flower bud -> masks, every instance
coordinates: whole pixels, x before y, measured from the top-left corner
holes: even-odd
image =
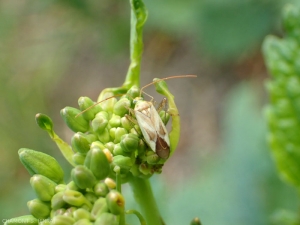
[[[148,165],[144,163],[142,163],[139,165],[139,169],[140,171],[143,175],[147,175],[151,174],[151,171]]]
[[[99,198],[94,204],[92,209],[91,212],[91,218],[94,220],[98,218],[102,213],[108,212],[108,208],[106,199],[104,198]]]
[[[73,180],[69,182],[66,186],[65,190],[70,190],[79,191],[80,189],[75,183]]]
[[[116,216],[110,213],[104,212],[106,213],[102,213],[96,220],[94,224],[95,225],[118,225],[118,221]]]
[[[74,154],[73,153],[72,159],[76,166],[77,165],[83,165],[85,160],[86,156],[78,152]]]
[[[121,174],[125,174],[130,171],[131,168],[133,164],[131,159],[132,158],[128,157],[122,155],[118,155],[114,157],[113,158],[112,167],[114,168],[115,166],[119,166],[121,170]]]
[[[75,223],[75,219],[71,217],[63,215],[59,215],[55,216],[51,221],[51,224],[54,225],[73,225]]]
[[[133,123],[129,120],[127,120],[129,119],[125,116],[121,118],[121,123],[122,127],[126,129],[128,131],[130,131],[132,129],[133,125]]]
[[[87,155],[86,159],[85,164],[92,172],[97,179],[99,180],[103,179],[107,177],[110,171],[110,166],[107,158],[105,154],[99,147],[94,145],[91,149]]]
[[[66,211],[66,209],[65,208],[61,208],[56,210],[51,210],[50,217],[52,218],[58,215],[64,215]]]
[[[122,194],[115,190],[111,190],[106,197],[108,207],[111,213],[118,215],[124,211],[124,207],[125,203],[124,196],[123,198]]]
[[[133,86],[128,90],[127,95],[129,99],[133,99],[137,97],[140,97],[140,90],[137,86]]]
[[[152,151],[148,151],[147,153],[147,157],[146,159],[148,164],[155,164],[159,162],[161,158],[154,152]]]
[[[120,143],[118,143],[114,145],[113,154],[114,155],[123,155],[124,154],[123,150],[120,145]]]
[[[107,112],[109,112],[109,114],[112,114],[114,107],[114,106],[117,101],[118,100],[114,97],[111,96],[113,95],[111,93],[107,93],[104,95],[100,94],[101,98],[98,98],[97,102],[104,100],[101,104],[100,104],[103,110]],[[113,97],[111,98],[109,98],[109,97]],[[108,97],[109,99],[107,99]]]
[[[109,129],[109,133],[112,140],[116,139],[115,138],[115,133],[117,129],[116,127],[111,127],[113,128]]]
[[[103,116],[97,116],[92,120],[91,127],[92,125],[93,132],[98,133],[96,134],[101,134],[105,129],[107,126],[108,122],[107,118],[106,118]]]
[[[72,131],[77,132],[82,132],[84,133],[88,131],[89,129],[89,121],[84,118],[82,114],[79,113],[82,112],[78,109],[71,107],[66,107],[60,111],[61,116],[67,125]]]
[[[136,150],[137,150],[138,146],[140,140],[138,136],[134,134],[130,133],[131,134],[126,134],[122,136],[120,144],[124,152],[130,153]]]
[[[195,218],[191,221],[190,225],[201,225],[200,219],[197,217]]]
[[[99,197],[104,197],[108,194],[109,190],[107,186],[103,181],[99,181],[94,187],[94,193]]]
[[[125,98],[121,98],[114,106],[114,110],[113,113],[120,116],[123,116],[128,113],[129,109],[131,105],[131,101],[129,99]]]
[[[109,131],[106,127],[103,132],[100,134],[98,134],[98,138],[102,143],[106,143],[111,141]]]
[[[33,199],[35,200],[28,201],[27,204],[28,208],[30,212],[35,218],[40,219],[44,219],[48,217],[49,217],[51,209],[50,206],[50,204],[42,201],[38,199]]]
[[[121,117],[118,115],[113,114],[110,120],[109,121],[109,125],[112,127],[120,127],[121,125]]]
[[[82,193],[77,191],[71,190],[65,190],[63,196],[63,200],[70,205],[79,207],[87,203],[87,199],[84,197]]]
[[[51,136],[55,135],[53,133],[53,123],[50,117],[44,114],[40,113],[39,113],[37,114],[36,114],[35,118],[36,122],[41,129],[45,130],[51,134]]]
[[[111,152],[106,148],[104,149],[103,150],[103,151],[107,158],[109,163],[111,163],[113,159],[113,156]]]
[[[108,178],[105,179],[104,182],[107,186],[107,187],[111,189],[115,189],[116,187],[116,182],[112,179],[108,177]]]
[[[105,144],[105,148],[110,149],[108,150],[112,153],[114,149],[114,143],[113,142],[109,142]]]
[[[39,224],[39,220],[33,216],[31,215],[26,215],[24,216],[23,216],[12,218],[8,220],[3,219],[2,223],[3,222],[5,221],[4,225],[37,225]]]
[[[30,178],[30,183],[36,194],[38,198],[42,201],[50,201],[52,197],[55,193],[55,188],[57,185],[57,184],[48,178],[42,175],[36,174]]]
[[[71,207],[67,209],[63,215],[71,217],[73,217],[73,212],[78,208],[74,207]]]
[[[56,160],[56,159],[51,156],[44,153],[24,148],[20,148],[18,152],[20,160],[30,174],[30,175],[39,174],[44,176],[48,178],[57,183],[59,183],[63,182],[63,179],[64,175],[63,170]]]
[[[82,219],[86,219],[89,220],[91,219],[91,213],[88,211],[82,208],[79,208],[73,212],[73,216],[76,221],[78,221]]]
[[[123,135],[128,134],[127,130],[124,128],[118,127],[115,132],[115,136],[114,143],[118,143],[120,142]]]
[[[167,124],[170,118],[170,114],[163,110],[162,109],[159,113],[159,115],[162,121],[165,125]]]
[[[91,134],[86,134],[79,132],[77,132],[72,138],[71,142],[74,150],[80,153],[85,154],[89,151],[91,143],[97,140],[97,138],[95,135]]]
[[[139,156],[143,156],[144,155],[147,148],[147,146],[143,140],[141,139],[139,140],[138,149],[138,154]]]
[[[54,211],[55,210],[62,208],[66,205],[66,203],[63,199],[64,191],[62,191],[57,193],[52,197],[51,202],[51,207]]]
[[[68,185],[62,184],[60,184],[56,186],[55,189],[55,193],[57,193],[65,190],[67,186]]]
[[[75,224],[74,222],[74,225],[93,225],[93,223],[88,219],[82,219],[78,220]]]
[[[91,203],[94,204],[94,202],[98,199],[96,195],[92,192],[88,192],[84,194],[85,198]]]
[[[90,120],[94,119],[95,115],[102,110],[101,106],[99,104],[95,105],[95,103],[88,97],[80,97],[78,100],[78,104],[81,111],[88,109],[87,111],[86,111],[82,114],[83,116],[86,120]],[[92,106],[94,107],[91,107]],[[89,108],[90,107],[92,108]]]
[[[72,169],[71,174],[73,180],[76,185],[81,189],[92,188],[96,182],[96,179],[92,172],[87,167],[80,165],[79,165]]]

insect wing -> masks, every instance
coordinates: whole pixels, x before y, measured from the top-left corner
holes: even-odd
[[[145,140],[151,149],[154,151],[156,150],[156,146],[157,134],[155,128],[151,119],[151,116],[148,110],[150,109],[146,109],[141,111],[137,110],[134,110],[135,114],[137,120]]]
[[[170,143],[167,130],[160,117],[158,113],[154,107],[152,103],[143,101],[138,102],[134,111],[144,137],[146,142],[153,151],[157,153],[158,156],[164,159],[168,159],[170,152]]]
[[[153,118],[155,126],[156,134],[157,132],[156,148],[155,150],[158,156],[164,159],[166,159],[169,157],[170,153],[170,142],[167,130],[164,124],[155,108],[152,105],[151,110],[151,114]]]

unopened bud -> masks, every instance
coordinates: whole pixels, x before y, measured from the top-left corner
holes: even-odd
[[[98,138],[102,143],[106,143],[111,141],[109,131],[106,127],[103,132],[100,134],[98,134]]]
[[[132,129],[133,125],[133,123],[125,116],[121,118],[121,123],[122,127],[126,129],[128,131],[130,131]]]
[[[75,219],[71,217],[63,215],[59,215],[55,216],[51,221],[51,224],[54,225],[73,225],[75,223]]]
[[[72,138],[71,142],[72,144],[73,149],[77,152],[82,153],[80,154],[85,154],[89,151],[91,143],[97,140],[97,138],[95,135],[91,134],[86,134],[79,132],[77,132]]]
[[[116,216],[110,213],[104,212],[106,213],[102,213],[96,220],[94,224],[97,225],[117,225],[119,224]]]
[[[77,191],[71,190],[65,190],[63,196],[63,200],[70,205],[73,206],[79,207],[87,203],[87,199],[84,197],[82,193]]]
[[[39,174],[44,176],[48,178],[57,183],[61,183],[63,180],[64,174],[63,170],[56,160],[56,159],[51,156],[44,153],[24,148],[21,148],[18,152],[20,160],[30,174],[30,175]]]
[[[73,153],[72,159],[76,166],[77,165],[83,165],[85,160],[86,155],[85,157],[85,155],[78,152],[74,154]]]
[[[121,116],[123,116],[128,113],[129,109],[131,105],[131,101],[129,99],[125,98],[121,98],[114,106],[114,114]]]
[[[61,116],[67,125],[72,131],[77,132],[82,132],[84,133],[88,131],[89,129],[89,121],[84,118],[82,114],[79,113],[82,112],[78,109],[71,107],[66,107],[60,111]]]
[[[114,156],[112,164],[113,167],[118,166],[119,166],[121,170],[120,171],[121,174],[125,174],[130,171],[131,168],[133,164],[131,159],[132,158],[121,155],[116,155],[118,156]]]
[[[92,172],[87,167],[80,165],[79,165],[72,169],[71,174],[72,178],[74,182],[80,189],[84,189],[93,187],[96,182],[96,179]]]
[[[94,145],[88,153],[86,159],[85,164],[99,181],[107,177],[110,171],[110,167],[109,162],[104,152],[99,147],[95,146]]]
[[[200,219],[198,217],[194,218],[191,222],[190,225],[201,225],[201,223]]]
[[[83,113],[82,112],[83,117],[87,120],[92,120],[98,112],[102,111],[102,109],[99,104],[95,105],[95,103],[88,97],[80,97],[78,100],[78,104],[81,111],[87,110]],[[92,106],[94,107],[90,108],[88,108]]]
[[[123,135],[128,134],[127,130],[124,128],[118,127],[115,132],[115,136],[114,143],[118,143],[120,142]]]
[[[111,213],[118,215],[124,211],[124,207],[125,203],[124,196],[123,198],[122,194],[115,190],[111,190],[106,197],[108,207]]]
[[[131,134],[127,134],[122,136],[120,144],[124,152],[130,153],[136,150],[137,150],[138,146],[140,140],[138,136],[134,134],[130,133]]]
[[[36,122],[41,129],[45,130],[53,136],[54,135],[53,132],[53,123],[50,117],[44,114],[40,113],[39,113],[37,114],[36,114],[35,118]]]
[[[165,125],[167,124],[170,118],[170,114],[163,110],[162,109],[159,113],[159,115],[161,119]]]
[[[92,121],[91,125],[94,132],[98,134],[100,134],[104,131],[107,126],[108,122],[107,118],[101,114],[99,115],[101,116],[96,116]]]
[[[148,164],[155,164],[159,162],[161,158],[154,152],[152,151],[148,151],[147,153],[147,157],[146,159]]]
[[[51,209],[50,206],[50,204],[42,201],[38,199],[33,199],[35,200],[28,201],[27,204],[28,208],[30,212],[35,218],[40,219],[44,219],[48,217],[49,217]]]
[[[104,181],[104,182],[107,186],[108,187],[111,189],[114,189],[116,186],[116,184],[114,180],[110,178],[106,178]]]
[[[107,186],[103,181],[99,181],[94,187],[94,191],[97,196],[100,197],[104,197],[108,194],[109,190]]]
[[[48,178],[42,175],[36,174],[30,178],[30,183],[36,194],[38,198],[42,201],[50,201],[52,197],[55,193],[55,188],[57,185],[57,184]]]
[[[92,209],[91,212],[91,218],[94,220],[98,218],[102,213],[108,212],[108,208],[106,199],[104,198],[99,198],[94,204]]]
[[[91,218],[91,213],[88,211],[82,208],[79,208],[73,212],[73,216],[76,221],[78,221],[82,219],[86,219],[90,220]]]
[[[112,127],[120,127],[121,125],[121,117],[118,115],[113,114],[110,120],[109,121],[109,125]]]
[[[64,191],[62,191],[57,193],[52,197],[51,202],[51,207],[54,211],[55,210],[62,208],[66,205],[66,203],[63,199]]]

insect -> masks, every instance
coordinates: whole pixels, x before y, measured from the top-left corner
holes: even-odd
[[[160,157],[163,159],[167,159],[170,154],[170,142],[167,130],[162,120],[154,106],[152,101],[144,101],[142,98],[138,97],[139,98],[134,100],[135,106],[133,110],[138,123],[142,132],[144,138],[149,147]]]
[[[173,76],[160,79],[154,79],[154,81],[146,85],[140,89],[139,97],[137,97],[132,101],[135,105],[134,109],[129,109],[130,112],[135,115],[136,121],[138,124],[143,135],[144,139],[147,144],[160,158],[165,159],[169,158],[170,154],[176,147],[178,142],[180,130],[180,122],[179,118],[174,119],[175,125],[172,124],[172,130],[170,133],[170,137],[165,125],[162,120],[153,104],[153,98],[149,101],[144,100],[141,96],[145,88],[151,85],[155,84],[157,87],[157,91],[167,97],[163,99],[162,104],[165,104],[168,98],[169,103],[170,101],[169,115],[179,117],[178,111],[175,104],[173,95],[171,95],[166,86],[162,85],[160,86],[156,84],[160,83],[165,80],[177,78],[196,77],[198,76],[194,75],[181,75],[179,76]],[[82,113],[94,106],[112,97],[109,97],[97,103],[92,106],[81,112]],[[133,118],[127,117],[130,120],[135,122]]]
[[[152,101],[146,101],[141,97],[138,97],[134,99],[135,106],[133,110],[136,118],[141,130],[145,140],[148,145],[160,158],[165,159],[169,158],[172,149],[169,134],[162,120],[154,106]],[[158,92],[164,95],[166,95],[173,106],[173,112],[169,112],[171,116],[179,116],[178,111],[173,100],[173,96],[169,92],[166,87],[158,87]],[[197,77],[194,75],[183,75],[179,76],[173,76],[161,79],[157,79],[141,88],[140,92],[140,96],[145,88],[151,85],[156,84],[168,79],[188,77]],[[176,133],[177,140],[173,141],[173,143],[177,141],[176,146],[178,142],[180,129],[179,130],[180,122],[179,117],[176,121],[177,121],[177,127],[172,125],[172,131],[174,127],[179,129],[175,129]],[[167,100],[165,97],[162,102],[163,105]]]

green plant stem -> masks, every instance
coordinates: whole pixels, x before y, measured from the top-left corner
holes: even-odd
[[[111,93],[110,97],[113,95],[124,94],[134,85],[138,87],[140,86],[140,77],[141,61],[143,49],[143,42],[142,37],[143,27],[146,21],[148,13],[142,0],[130,0],[131,9],[130,38],[130,63],[126,77],[124,82],[121,87],[107,88],[102,91],[98,99],[99,100],[103,100],[107,93]]]
[[[132,86],[135,85],[139,87],[140,83],[140,76],[141,60],[143,49],[143,43],[142,36],[143,26],[146,21],[147,17],[147,11],[144,4],[142,0],[130,0],[131,10],[131,19],[130,42],[130,57],[131,61],[123,86],[127,87],[128,89]]]
[[[151,185],[149,179],[145,179],[139,178],[132,176],[129,180],[130,185],[136,201],[139,205],[141,212],[147,223],[147,225],[162,225],[164,224],[159,212],[152,190]]]

